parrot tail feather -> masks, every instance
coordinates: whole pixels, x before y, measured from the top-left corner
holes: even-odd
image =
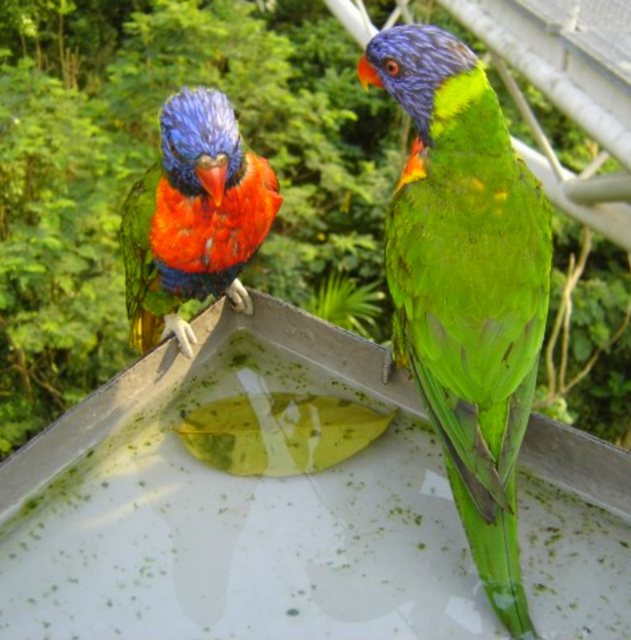
[[[130,325],[130,343],[132,347],[138,350],[142,355],[159,343],[164,329],[164,319],[155,315],[148,311],[139,307],[132,317]]]
[[[522,582],[519,553],[515,487],[516,473],[512,473],[507,483],[507,492],[514,514],[498,508],[494,522],[489,522],[481,513],[460,473],[447,457],[446,465],[453,493],[469,543],[473,558],[490,603],[499,618],[509,630],[512,638],[519,640],[537,640],[538,636],[530,617],[525,589]]]
[[[480,483],[472,472],[467,467],[457,453],[452,443],[442,429],[439,426],[437,429],[448,455],[449,456],[468,491],[471,498],[479,512],[486,522],[490,524],[496,521],[498,503],[490,492]]]

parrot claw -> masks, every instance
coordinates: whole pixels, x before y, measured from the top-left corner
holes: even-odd
[[[161,336],[161,340],[172,334],[176,337],[180,350],[185,357],[190,359],[194,356],[191,344],[197,344],[197,338],[190,324],[177,314],[168,314],[164,316],[165,326]]]
[[[386,385],[389,383],[394,368],[393,349],[392,343],[386,346],[385,351],[384,358],[382,366],[382,370],[381,379],[383,384]]]
[[[238,313],[242,313],[247,316],[252,316],[254,312],[253,304],[250,296],[247,290],[237,278],[236,278],[225,291],[226,294],[231,301],[233,310]]]

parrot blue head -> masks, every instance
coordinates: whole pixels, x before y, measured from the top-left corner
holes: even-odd
[[[468,47],[450,33],[433,25],[416,24],[397,26],[379,33],[373,37],[367,46],[358,68],[360,79],[364,85],[371,84],[384,87],[414,120],[424,143],[429,144],[429,130],[436,92],[447,79],[472,70],[478,63],[477,58]]]
[[[211,197],[216,206],[220,205],[226,188],[230,187],[241,170],[243,162],[243,151],[237,122],[232,105],[226,96],[218,90],[199,87],[191,90],[185,88],[168,99],[164,105],[160,116],[162,156],[163,166],[172,185],[186,195],[197,196],[206,193]]]

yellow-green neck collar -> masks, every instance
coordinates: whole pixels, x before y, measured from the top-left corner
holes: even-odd
[[[481,62],[478,62],[475,68],[466,73],[460,74],[445,81],[435,93],[433,113],[430,128],[430,135],[433,140],[437,139],[447,130],[456,123],[456,116],[464,110],[480,97],[483,92],[489,88],[489,84]]]

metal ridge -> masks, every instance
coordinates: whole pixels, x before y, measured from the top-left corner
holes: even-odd
[[[203,368],[225,341],[236,332],[245,331],[274,348],[291,352],[349,384],[426,421],[426,416],[415,387],[406,371],[398,370],[386,386],[380,381],[385,348],[338,328],[269,295],[251,291],[256,312],[251,318],[235,313],[221,299],[198,316],[192,323],[200,340],[192,360],[187,360],[179,354],[174,340],[170,339],[109,381],[53,423],[23,448],[0,465],[0,518],[10,515],[25,501],[106,437],[140,412],[168,396]],[[521,452],[520,463],[529,473],[577,494],[584,499],[627,517],[631,516],[631,497],[627,481],[631,474],[631,453],[541,415],[533,414]]]

